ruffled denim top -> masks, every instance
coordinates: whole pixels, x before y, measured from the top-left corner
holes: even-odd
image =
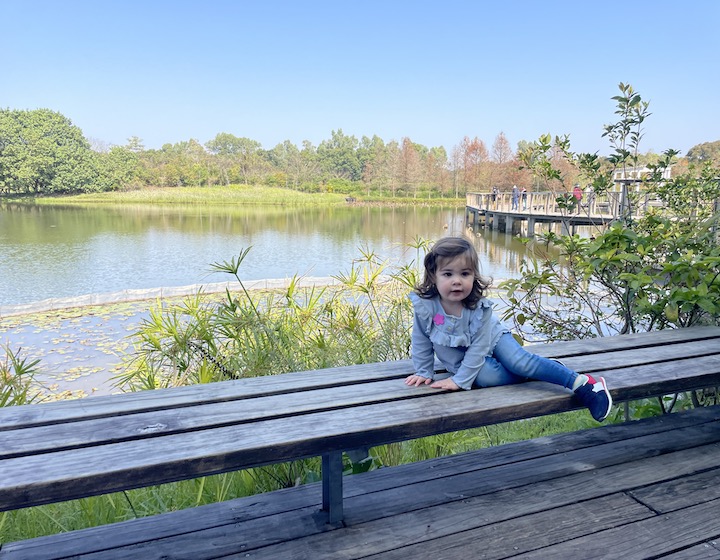
[[[503,334],[511,331],[493,314],[493,303],[485,298],[481,299],[475,309],[463,308],[461,317],[445,314],[438,297],[428,299],[420,297],[417,293],[413,292],[408,295],[414,307],[414,320],[412,336],[412,359],[417,375],[435,379],[435,357],[452,375],[453,381],[462,389],[470,389],[485,361],[486,357],[491,356],[496,343]]]

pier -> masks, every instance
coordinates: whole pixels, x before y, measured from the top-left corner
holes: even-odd
[[[575,210],[563,209],[556,200],[561,194],[552,192],[527,192],[514,203],[511,192],[493,193],[466,193],[466,225],[476,231],[481,225],[487,229],[501,230],[509,234],[524,234],[528,236],[534,235],[539,224],[547,224],[548,229],[559,224],[562,234],[574,234],[579,226],[593,226],[604,227],[622,217],[636,217],[645,214],[650,207],[656,207],[660,204],[652,196],[644,195],[631,207],[627,202],[627,196],[622,192],[611,192],[601,196],[584,196]]]

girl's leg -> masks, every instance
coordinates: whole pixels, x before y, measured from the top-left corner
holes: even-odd
[[[510,333],[502,335],[493,352],[493,356],[502,367],[516,376],[523,378],[540,380],[562,385],[572,390],[577,380],[578,387],[574,389],[575,395],[589,410],[594,419],[599,422],[603,421],[608,415],[612,408],[612,398],[603,377],[596,378],[586,374],[581,376],[558,362],[529,353],[521,347]]]
[[[572,389],[574,383],[577,378],[578,374],[558,362],[530,353],[523,349],[510,333],[505,333],[499,340],[493,352],[493,356],[505,370],[521,378],[539,380],[553,383]]]
[[[473,383],[473,387],[488,387],[513,384],[526,381],[525,378],[515,375],[507,370],[504,366],[493,357],[486,357],[485,361]]]

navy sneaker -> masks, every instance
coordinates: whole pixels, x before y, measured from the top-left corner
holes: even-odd
[[[601,422],[607,417],[611,410],[612,406],[612,398],[609,392],[604,378],[600,376],[597,380],[591,376],[586,374],[588,380],[582,385],[575,390],[575,393],[584,406],[588,408],[592,416],[596,421]]]

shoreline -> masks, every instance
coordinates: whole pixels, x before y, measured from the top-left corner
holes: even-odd
[[[22,304],[0,305],[0,319],[4,318],[78,308],[91,307],[111,304],[133,302],[181,297],[195,294],[201,291],[208,294],[219,293],[229,290],[241,289],[239,283],[234,280],[225,282],[196,284],[172,287],[162,287],[142,289],[127,289],[114,292],[86,294],[78,296],[62,298],[50,298]],[[266,279],[247,281],[242,282],[247,290],[271,290],[287,288],[292,279]],[[340,283],[335,277],[300,277],[295,281],[298,287],[332,286]]]

